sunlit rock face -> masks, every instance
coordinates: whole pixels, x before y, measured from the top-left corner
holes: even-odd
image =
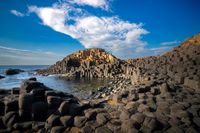
[[[122,61],[111,54],[102,49],[98,48],[90,48],[92,49],[88,49],[76,52],[66,57],[61,61],[59,61],[54,65],[49,68],[50,69],[40,71],[39,73],[42,74],[66,74],[66,76],[73,77],[113,77],[114,74],[121,70],[120,67],[120,65]]]

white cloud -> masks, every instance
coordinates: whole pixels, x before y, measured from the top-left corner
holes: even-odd
[[[9,12],[16,16],[20,17],[24,17],[25,15],[22,13],[16,10],[12,10]]]
[[[103,17],[105,16],[99,17],[95,16],[88,13],[82,9],[78,8],[74,8],[74,7],[68,4],[64,4],[60,5],[55,3],[52,7],[45,7],[29,6],[29,12],[35,12],[39,17],[42,21],[43,24],[49,27],[58,32],[60,32],[70,36],[75,39],[81,42],[82,45],[86,48],[98,47],[103,48],[122,58],[129,56],[129,57],[135,52],[139,52],[144,48],[147,43],[141,40],[142,36],[149,32],[142,28],[142,24],[131,23],[127,21],[122,20],[116,16],[108,17]],[[73,21],[73,24],[68,22]]]
[[[42,52],[34,51],[19,49],[12,48],[1,46],[0,47],[0,65],[33,65],[43,64],[46,65],[53,64],[58,60],[63,58],[65,56],[55,54],[51,52]]]
[[[172,45],[180,43],[180,41],[174,40],[176,41],[163,42],[159,43],[164,46],[168,45]]]
[[[82,5],[86,5],[91,6],[97,8],[101,8],[107,10],[108,10],[109,6],[109,4],[108,0],[69,0],[70,3],[75,4]]]

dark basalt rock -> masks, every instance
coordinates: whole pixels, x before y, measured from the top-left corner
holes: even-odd
[[[25,71],[18,69],[9,69],[5,71],[5,74],[8,75],[13,75],[18,74]]]
[[[3,117],[3,121],[4,125],[8,128],[12,128],[13,125],[19,121],[19,117],[18,113],[14,112],[10,112],[4,115],[6,116]]]
[[[21,84],[20,89],[20,93],[28,93],[35,89],[39,89],[44,90],[50,89],[48,88],[42,83],[38,82],[34,80],[24,80]]]
[[[5,78],[5,76],[0,75],[0,79],[1,79]]]
[[[36,102],[32,104],[32,116],[33,120],[38,121],[45,121],[47,117],[48,113],[48,104],[45,102]]]

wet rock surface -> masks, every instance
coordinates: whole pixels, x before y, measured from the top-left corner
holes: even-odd
[[[80,99],[70,94],[56,91],[47,87],[33,78],[23,81],[20,88],[11,90],[3,90],[0,94],[0,132],[15,132],[19,131],[23,132],[60,133],[66,132],[73,133],[132,133],[136,132],[141,133],[159,132],[180,133],[192,132],[196,133],[200,132],[200,69],[200,34],[188,39],[172,51],[160,56],[137,59],[133,59],[125,61],[120,61],[113,57],[105,53],[101,55],[102,51],[98,53],[103,58],[98,58],[97,61],[91,59],[87,65],[87,57],[82,58],[83,53],[89,56],[94,54],[91,50],[85,53],[80,51],[79,54],[72,55],[48,69],[40,72],[44,74],[51,73],[67,73],[68,76],[76,76],[83,77],[87,75],[94,77],[99,74],[97,77],[104,77],[108,74],[114,80],[107,86],[99,88],[96,92],[91,92],[90,99]],[[82,65],[79,59],[82,59],[85,64],[85,68],[81,70]],[[102,73],[96,74],[92,72],[97,72],[102,69]],[[62,66],[64,60],[67,66]],[[106,64],[101,68],[100,66]],[[92,71],[85,71],[89,69]],[[110,71],[106,73],[109,69]]]
[[[8,75],[13,75],[18,74],[25,71],[18,69],[9,69],[5,71],[5,74]]]
[[[0,75],[0,79],[1,79],[5,78],[5,76]]]

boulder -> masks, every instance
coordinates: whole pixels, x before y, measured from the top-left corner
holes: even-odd
[[[61,119],[60,120],[63,126],[66,127],[72,126],[74,122],[74,120],[72,116],[63,116],[59,118]]]
[[[60,126],[61,125],[60,116],[52,114],[52,116],[51,114],[47,120],[47,123],[49,127]]]
[[[22,81],[20,88],[20,94],[23,93],[28,93],[35,89],[41,89],[45,90],[48,89],[44,84],[33,80],[26,80]]]
[[[33,103],[32,106],[32,116],[33,120],[38,121],[42,121],[46,120],[47,115],[48,111],[48,104],[45,102],[35,102],[37,103]]]
[[[32,77],[27,80],[37,81],[37,78],[36,77]]]
[[[18,113],[12,111],[10,112],[9,112],[6,114],[5,115],[3,118],[3,122],[6,127],[8,128],[12,128],[13,125],[19,121],[19,117]]]
[[[5,76],[0,75],[0,79],[1,79],[5,78]]]
[[[50,109],[54,109],[57,110],[60,105],[62,101],[62,99],[60,97],[56,96],[48,96],[47,99],[48,106]]]
[[[65,131],[65,127],[61,126],[56,126],[52,128],[50,133],[63,133]]]
[[[25,72],[23,70],[17,69],[9,69],[5,71],[5,74],[8,75],[12,75],[19,74],[21,72]]]
[[[74,117],[74,124],[75,126],[81,128],[79,127],[83,127],[87,120],[88,119],[84,116],[78,116]]]
[[[45,97],[45,93],[46,89],[44,88],[38,88],[40,89],[35,89],[31,90],[30,94],[31,93],[34,97],[41,97],[44,98]],[[43,100],[45,99],[40,99]],[[35,98],[35,99],[36,99],[37,98]]]
[[[19,109],[24,110],[31,111],[33,100],[33,95],[29,94],[20,94],[19,97]]]
[[[19,113],[20,119],[25,120],[30,120],[31,118],[32,105],[33,101],[33,96],[30,94],[20,94],[19,97]]]
[[[65,115],[69,114],[69,105],[70,105],[68,101],[64,101],[60,104],[60,108],[59,106],[58,111],[59,111],[61,115]]]

